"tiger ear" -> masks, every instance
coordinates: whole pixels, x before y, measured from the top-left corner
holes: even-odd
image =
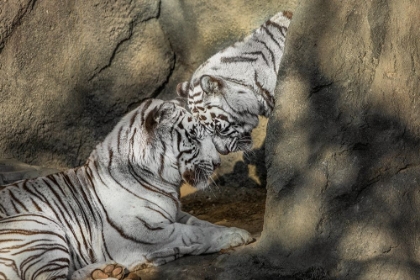
[[[224,84],[223,80],[214,76],[207,75],[203,75],[200,80],[200,84],[202,89],[207,93],[209,94],[212,93],[216,93],[220,91],[224,86]]]
[[[170,102],[165,102],[160,106],[156,108],[147,115],[144,122],[144,126],[146,130],[149,134],[153,134],[157,125],[164,120],[171,117],[176,105]]]
[[[183,98],[188,98],[189,83],[190,82],[186,81],[182,83],[177,84],[176,91],[178,95],[179,96]]]
[[[177,105],[170,101],[167,101],[162,104],[156,112],[155,110],[153,117],[155,122],[158,123],[162,122],[163,120],[170,119],[172,116],[175,110]]]

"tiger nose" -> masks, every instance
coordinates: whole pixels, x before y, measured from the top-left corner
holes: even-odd
[[[212,161],[214,169],[217,169],[219,166],[220,168],[221,162],[220,158],[216,159],[213,159],[213,163]]]

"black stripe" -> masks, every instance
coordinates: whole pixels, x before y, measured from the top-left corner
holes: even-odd
[[[146,178],[144,176],[140,176],[136,171],[131,162],[130,160],[128,165],[130,174],[140,185],[141,186],[147,190],[153,192],[160,194],[169,198],[173,201],[175,205],[178,205],[178,201],[171,195],[159,189],[158,189],[148,182]],[[130,193],[138,198],[149,202],[155,205],[165,212],[170,216],[170,214],[166,212],[163,208],[156,204],[146,199],[141,197],[122,186],[120,185],[121,187]],[[170,221],[173,222],[172,218]]]
[[[101,209],[104,213],[104,207],[100,200],[100,199],[96,191],[96,189],[93,183],[93,170],[89,167],[91,166],[86,166],[86,171],[87,179],[90,181],[93,192],[94,196],[95,194],[95,199],[102,209]],[[104,231],[102,229],[101,231],[103,243],[103,248],[102,252],[105,259],[109,259],[112,257],[111,256],[108,249],[104,235]],[[96,161],[94,161],[93,164],[94,170],[96,171],[98,170]],[[100,220],[102,226],[104,221],[103,222],[101,215],[98,215]],[[99,180],[101,180],[102,184],[105,185],[105,184],[102,179],[98,175]]]
[[[188,97],[193,98],[199,96],[201,96],[203,92],[201,91],[196,93],[190,94],[190,96]]]
[[[165,228],[161,227],[153,227],[145,221],[139,217],[137,215],[136,217],[147,229],[153,231],[162,230]]]
[[[269,31],[267,27],[263,26],[260,28],[264,29],[265,32],[269,35],[273,42],[275,42],[276,45],[278,45],[279,49],[282,50],[282,46],[275,38],[273,34]]]
[[[83,204],[88,208],[90,215],[96,224],[97,224],[97,217],[96,212],[92,207],[92,203],[89,203],[93,200],[89,198],[86,192],[84,187],[80,187],[82,188],[79,188],[79,191],[83,197],[83,199],[86,203]],[[83,178],[87,178],[87,174],[88,175],[86,171],[87,167],[85,167],[81,170]],[[75,170],[76,174],[76,177],[79,182],[80,186],[85,186],[85,184],[83,184],[80,181],[78,173],[79,169],[77,169]],[[91,234],[92,236],[90,227],[89,226],[88,228],[90,236]]]
[[[28,212],[28,210],[22,202],[16,197],[15,196],[11,190],[9,190],[10,197],[22,208],[27,212]]]
[[[118,132],[117,143],[117,150],[120,154],[121,150],[120,152],[121,141],[121,137],[122,131],[124,129],[123,125],[122,128],[121,126]]]
[[[162,144],[162,148],[163,150],[160,155],[160,165],[158,169],[158,173],[161,179],[163,179],[163,173],[165,165],[165,160],[166,146],[164,141],[161,141],[164,139],[160,139]]]
[[[70,262],[68,259],[67,263],[69,264],[65,265],[61,265],[50,263],[49,263],[44,266],[43,266],[35,272],[33,274],[33,278],[31,279],[36,279],[38,276],[39,275],[46,272],[59,272],[63,270],[67,270]],[[58,260],[59,259],[53,259],[54,262]],[[56,279],[57,279],[57,277],[53,278]],[[64,279],[66,279],[65,277]]]
[[[58,214],[47,199],[45,198],[43,193],[40,193],[38,189],[37,188],[33,188],[32,191],[33,191],[32,193],[49,207],[49,208],[54,214],[57,221],[61,222],[61,220]],[[50,186],[49,183],[46,182],[44,178],[38,178],[41,180],[46,184],[47,184],[47,186],[51,188],[51,184]],[[44,212],[43,210],[42,212]]]
[[[152,211],[156,212],[162,216],[164,218],[169,221],[171,221],[171,219],[169,217],[165,216],[165,214],[160,211],[157,210],[150,207],[150,206],[146,206],[144,207]]]
[[[72,201],[76,202],[76,203],[81,211],[77,211],[81,214],[80,215],[76,214],[76,212],[72,206],[71,204],[68,204],[71,211],[77,223],[82,236],[84,245],[83,248],[90,248],[89,244],[90,244],[86,238],[87,233],[86,235],[83,231],[84,228],[90,228],[91,226],[90,222],[86,215],[86,210],[83,206],[89,202],[88,200],[84,203],[80,203],[79,198],[76,194],[73,189],[76,189],[73,183],[67,174],[63,173],[62,175],[68,187],[69,186],[73,186],[73,188],[66,188],[69,189],[73,197]],[[84,224],[82,225],[77,217],[78,217],[81,216],[83,220]],[[87,237],[91,238],[91,233],[89,229],[89,236]],[[81,187],[79,184],[79,188]]]
[[[130,120],[129,129],[131,130],[137,116],[139,112],[138,109],[137,112],[136,110]]]
[[[283,37],[284,39],[285,37],[287,32],[287,28],[284,26],[280,25],[277,23],[270,20],[269,19],[266,23],[267,26],[272,26],[278,29],[282,35]]]
[[[251,58],[239,56],[234,56],[236,57],[223,57],[219,60],[223,63],[232,63],[253,62],[257,61],[257,58]]]
[[[261,41],[257,39],[255,39],[255,42],[257,42],[263,45],[264,45],[264,46],[269,52],[270,53],[273,66],[275,73],[277,73],[276,61],[276,57],[274,53],[268,45],[263,41]]]
[[[10,234],[11,235],[22,235],[27,236],[40,234],[41,235],[52,235],[57,237],[61,239],[65,242],[67,242],[63,236],[52,231],[42,230],[35,230],[35,231],[20,229],[0,229],[0,235]]]
[[[262,51],[255,51],[251,52],[244,52],[244,54],[254,55],[261,56],[267,65],[269,66],[269,63],[266,57]]]
[[[49,186],[52,193],[57,199],[58,201],[61,205],[57,205],[56,202],[53,201],[56,207],[62,218],[61,223],[66,225],[68,230],[70,230],[73,235],[78,247],[78,251],[82,253],[82,246],[79,239],[77,237],[74,227],[69,222],[70,218],[70,214],[68,218],[65,215],[65,213],[69,214],[68,210],[70,209],[80,229],[81,225],[76,217],[74,209],[68,203],[64,203],[64,202],[60,196],[56,191],[52,185],[46,180],[43,181]],[[60,187],[59,188],[60,185],[55,177],[60,175],[63,176],[65,175],[61,173],[57,173],[59,174],[55,174],[47,176],[47,179],[51,180],[55,185],[62,193],[65,197],[66,195]],[[84,257],[77,253],[77,257],[83,257],[84,264],[85,263],[90,263]],[[67,210],[64,213],[61,209],[61,207],[65,209]],[[85,246],[83,247],[86,247],[86,243]],[[69,183],[71,182],[66,182]]]
[[[272,96],[271,96],[270,92],[261,85],[258,81],[258,75],[256,70],[254,74],[254,79],[255,83],[260,90],[262,96],[266,102],[267,106],[271,109],[269,110],[273,110],[275,103],[274,97]]]

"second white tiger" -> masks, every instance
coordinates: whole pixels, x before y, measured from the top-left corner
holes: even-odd
[[[258,124],[258,115],[268,117],[274,108],[274,90],[276,86],[278,73],[285,46],[286,35],[292,16],[292,12],[284,11],[275,15],[241,42],[236,43],[211,57],[195,71],[190,81],[179,84],[177,88],[178,95],[188,98],[188,105],[194,116],[214,134],[214,142],[219,152],[223,154],[240,150],[248,150],[252,144],[250,133]]]

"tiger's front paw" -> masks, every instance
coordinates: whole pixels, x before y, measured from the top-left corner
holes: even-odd
[[[239,246],[248,244],[254,241],[254,240],[249,232],[245,230],[233,227],[229,228],[227,228],[227,231],[221,236],[219,241],[221,246],[221,249],[226,249]]]

